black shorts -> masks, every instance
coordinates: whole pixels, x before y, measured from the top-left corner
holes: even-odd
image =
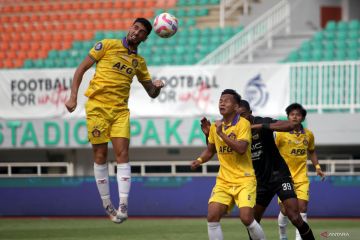
[[[283,201],[290,198],[297,198],[294,188],[293,182],[291,177],[272,177],[270,181],[266,183],[263,183],[258,181],[257,184],[257,189],[256,204],[258,204],[266,208],[270,203],[275,194],[277,194],[281,201]]]

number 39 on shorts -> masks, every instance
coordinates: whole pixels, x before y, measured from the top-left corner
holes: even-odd
[[[283,183],[282,186],[284,191],[291,190],[292,190],[292,187],[290,183]]]

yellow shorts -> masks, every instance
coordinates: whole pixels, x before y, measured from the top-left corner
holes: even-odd
[[[231,209],[234,203],[239,207],[237,208],[245,207],[249,207],[253,208],[256,202],[256,178],[251,180],[245,180],[242,184],[235,186],[226,186],[222,184],[216,184],[213,189],[208,203],[215,202],[220,203],[226,205]]]
[[[105,143],[109,142],[111,138],[115,137],[130,138],[130,114],[128,109],[119,109],[119,107],[112,107],[108,105],[105,105],[98,101],[91,99],[87,101],[85,106],[86,114],[88,135],[89,141],[93,144],[98,144]]]
[[[304,201],[309,201],[309,190],[310,182],[308,181],[304,181],[306,182],[294,182],[294,187],[297,197],[297,199],[306,200]],[[278,199],[279,204],[281,202],[279,198]]]

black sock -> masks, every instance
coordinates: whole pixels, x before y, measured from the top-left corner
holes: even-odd
[[[314,236],[311,229],[308,224],[304,221],[302,226],[301,226],[297,228],[303,240],[315,240]]]

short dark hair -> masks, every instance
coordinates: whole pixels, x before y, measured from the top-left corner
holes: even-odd
[[[294,103],[290,104],[286,109],[286,113],[288,117],[290,113],[294,110],[299,110],[304,119],[306,118],[307,112],[306,110],[301,104],[297,103]]]
[[[141,23],[142,24],[143,24],[146,29],[148,33],[148,35],[151,33],[152,29],[152,24],[149,22],[150,21],[144,18],[138,18],[134,21],[133,25],[134,24],[137,22]]]
[[[248,101],[241,99],[243,100],[241,100],[239,105],[241,106],[239,107],[244,107],[247,111],[251,111],[251,109]]]
[[[234,99],[235,99],[236,103],[240,105],[241,99],[241,97],[235,90],[231,89],[225,89],[221,94],[221,96],[225,94],[228,94],[233,95]]]

